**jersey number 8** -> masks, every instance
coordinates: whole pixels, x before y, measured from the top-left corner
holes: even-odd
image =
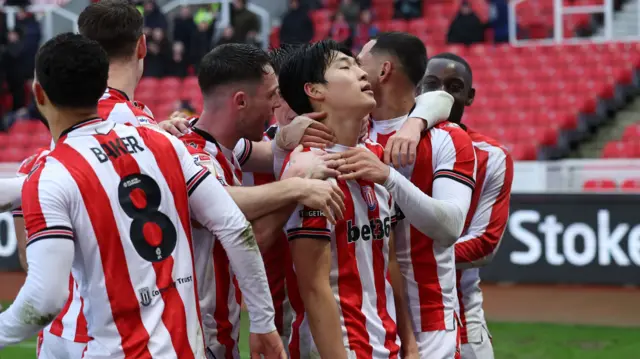
[[[119,185],[118,192],[120,205],[126,214],[133,220],[130,230],[130,236],[133,246],[139,255],[147,261],[154,262],[162,261],[170,256],[175,248],[177,241],[176,228],[167,215],[159,211],[161,200],[161,190],[155,179],[143,174],[132,174],[122,179]]]

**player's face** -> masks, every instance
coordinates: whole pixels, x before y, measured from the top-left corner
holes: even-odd
[[[376,105],[373,92],[370,84],[367,80],[367,73],[357,64],[355,59],[342,53],[336,53],[325,74],[326,83],[323,90],[326,104],[330,107],[338,111],[345,109],[350,109],[358,112],[362,111],[362,115],[357,118],[360,120],[374,109]]]
[[[445,59],[431,59],[428,63],[422,85],[422,93],[432,91],[441,90],[451,94],[454,99],[454,104],[448,121],[459,123],[464,112],[464,107],[471,105],[473,98],[473,91],[469,85],[469,77],[464,66],[456,61]]]
[[[287,102],[278,94],[280,106],[274,110],[274,114],[277,122],[280,126],[285,126],[291,123],[291,122],[297,115],[289,106]]]
[[[372,89],[374,93],[379,93],[379,76],[381,72],[382,68],[382,64],[378,60],[371,52],[371,50],[376,43],[376,40],[372,40],[365,44],[360,53],[358,54],[357,59],[359,63],[361,68],[367,73],[367,80],[371,83]]]
[[[246,113],[246,119],[242,125],[244,127],[242,130],[245,138],[254,141],[261,141],[265,123],[270,122],[274,115],[274,110],[281,105],[278,93],[278,84],[276,75],[272,67],[268,65],[263,76],[263,81],[256,87],[255,94],[248,98],[248,107]]]

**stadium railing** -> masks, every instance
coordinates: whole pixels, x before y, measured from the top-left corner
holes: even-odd
[[[518,20],[519,20],[517,8],[524,3],[531,2],[536,2],[539,0],[514,0],[509,2],[508,6],[509,12],[509,41],[512,46],[531,46],[544,45],[573,44],[589,42],[630,41],[638,41],[640,38],[640,6],[637,7],[638,11],[638,26],[637,33],[630,36],[614,36],[613,30],[614,22],[614,0],[600,0],[603,4],[595,5],[565,5],[564,0],[553,0],[553,37],[542,39],[518,39]],[[604,29],[603,36],[579,37],[567,37],[565,33],[565,17],[580,14],[588,15],[603,14],[604,19],[603,24]],[[640,0],[632,0],[635,1],[640,3]]]
[[[221,4],[221,18],[216,25],[220,30],[230,25],[231,0],[173,0],[161,6],[161,10],[164,14],[168,14],[180,6],[193,5],[202,5]],[[261,24],[261,30],[259,36],[260,41],[263,47],[267,49],[269,45],[269,37],[271,30],[271,18],[269,12],[264,8],[252,3],[247,3],[247,9],[259,16]]]

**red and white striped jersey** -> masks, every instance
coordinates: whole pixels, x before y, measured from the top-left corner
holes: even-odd
[[[124,92],[113,88],[108,87],[98,103],[98,115],[105,120],[123,124],[130,124],[134,126],[147,125],[155,125],[157,124],[152,113],[149,108],[142,103],[138,102],[132,102]]]
[[[194,238],[195,264],[206,345],[216,358],[226,359],[239,358],[238,343],[240,326],[241,294],[238,284],[229,263],[229,259],[221,243],[208,231],[194,222]],[[189,132],[179,138],[187,147],[194,160],[197,164],[206,168],[225,186],[231,186],[242,185],[243,176],[238,158],[244,157],[243,145],[237,145],[238,152],[224,148],[209,134],[192,126]],[[195,123],[197,119],[190,120]]]
[[[194,200],[188,197],[208,175],[206,170],[194,164],[185,148],[179,141],[151,129],[123,126],[99,119],[89,119],[65,131],[50,154],[38,162],[25,183],[23,190],[23,205],[28,237],[27,245],[50,237],[67,238],[76,242],[72,272],[84,301],[84,313],[87,317],[89,341],[84,358],[204,358],[204,347],[194,273],[189,203]]]
[[[510,195],[513,177],[514,166],[512,157],[505,148],[493,139],[471,130],[467,130],[475,149],[478,166],[476,184],[462,237],[455,243],[455,255],[458,268],[469,265],[469,269],[457,270],[457,281],[458,299],[460,307],[460,318],[463,325],[461,329],[461,340],[464,345],[471,340],[480,340],[482,326],[485,322],[482,306],[483,299],[480,285],[479,268],[473,268],[494,255],[498,248],[508,221]]]
[[[272,246],[266,251],[262,252],[262,255],[275,311],[275,323],[278,331],[281,337],[289,338],[291,333],[291,325],[293,318],[293,314],[288,295],[289,288],[296,280],[290,253],[289,246],[284,229],[280,238],[274,242]],[[279,175],[279,170],[277,173],[259,173],[243,172],[243,186],[257,186],[275,182]],[[265,132],[263,136],[263,141],[270,141],[274,140],[278,128],[277,124],[269,127]]]
[[[298,206],[286,225],[289,242],[301,238],[311,238],[331,241],[332,263],[330,282],[338,305],[344,346],[352,356],[361,359],[369,359],[395,358],[399,355],[400,343],[397,334],[394,297],[388,277],[389,238],[395,219],[394,205],[391,196],[383,186],[367,181],[345,181],[338,180],[337,184],[345,196],[345,207],[344,218],[335,225],[330,224],[322,213],[303,206]],[[291,339],[289,347],[291,359],[305,358],[317,353],[299,294],[290,292],[291,300],[295,313]],[[368,142],[357,146],[368,148],[381,157],[384,151],[379,145]],[[344,146],[336,145],[325,150],[330,153],[340,152],[350,149]]]
[[[69,280],[69,295],[67,301],[59,314],[44,330],[48,331],[52,334],[70,341],[81,343],[86,343],[91,339],[87,333],[86,319],[83,313],[84,307],[84,300],[81,298],[79,289],[71,274]],[[25,160],[20,166],[17,173],[18,176],[28,176],[40,159],[50,153],[49,148],[41,148],[36,153]],[[20,207],[12,211],[14,217],[23,217],[22,207]]]
[[[397,209],[398,224],[396,228],[396,249],[399,266],[406,280],[410,316],[413,320],[413,324],[415,332],[424,332],[442,330],[451,330],[455,328],[455,311],[458,306],[456,288],[454,246],[445,247],[422,233],[409,222],[401,211]],[[433,183],[437,179],[450,179],[474,189],[474,183],[476,162],[471,140],[464,130],[457,125],[449,122],[443,122],[433,127],[423,136],[418,145],[415,164],[397,169],[425,194],[432,196]],[[369,136],[384,147],[388,140],[406,122],[407,116],[385,121],[373,121]]]

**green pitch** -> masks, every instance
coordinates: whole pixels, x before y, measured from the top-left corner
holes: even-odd
[[[496,358],[501,359],[569,359],[640,358],[640,328],[636,329],[542,324],[507,323],[491,323],[490,328],[492,332]],[[0,359],[35,359],[35,340],[30,340],[13,347],[9,347],[0,351]],[[248,343],[248,324],[246,313],[243,317],[241,335],[241,358],[249,358]]]

